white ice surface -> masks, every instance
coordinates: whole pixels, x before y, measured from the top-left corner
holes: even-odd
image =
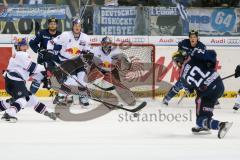
[[[240,113],[233,113],[232,107],[234,103],[234,99],[220,99],[222,109],[216,109],[214,118],[225,121],[234,121],[233,126],[225,138],[221,140],[217,138],[217,132],[213,131],[211,135],[198,136],[192,135],[190,131],[191,127],[195,125],[195,112],[193,99],[184,99],[182,104],[179,106],[176,105],[178,99],[173,99],[168,107],[161,106],[161,100],[148,100],[148,106],[139,113],[146,113],[158,113],[160,108],[162,113],[169,114],[184,114],[188,115],[192,112],[191,119],[189,116],[187,122],[170,122],[166,121],[150,122],[132,122],[128,121],[120,122],[120,113],[125,114],[125,112],[120,110],[115,110],[103,116],[93,120],[84,122],[67,122],[59,120],[55,122],[48,119],[29,108],[22,110],[18,115],[19,122],[11,124],[0,121],[0,160],[53,160],[57,159],[62,160],[164,160],[168,159],[189,160],[224,160],[231,159],[240,160]],[[52,110],[51,99],[44,99],[43,102],[47,104]],[[90,102],[94,105],[97,103]]]

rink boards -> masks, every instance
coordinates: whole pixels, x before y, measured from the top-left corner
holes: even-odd
[[[173,52],[177,51],[177,43],[187,37],[176,37],[146,36],[110,36],[114,42],[119,44],[123,43],[146,44],[154,44],[155,46],[155,83],[155,87],[157,95],[161,97],[165,93],[158,93],[158,88],[160,90],[162,82],[172,85],[175,83],[178,77],[177,69],[171,61],[171,57]],[[240,37],[201,37],[201,41],[206,45],[208,49],[214,49],[217,53],[217,57],[218,61],[217,66],[218,73],[223,77],[227,76],[234,73],[235,67],[239,64],[240,52],[239,54],[240,44]],[[0,41],[0,54],[1,52],[0,61],[0,70],[2,70],[6,67],[8,60],[11,55],[12,44],[17,36],[27,36],[25,35],[1,35],[2,39]],[[240,87],[239,79],[231,78],[224,81],[225,87],[225,92],[224,97],[235,97],[237,92]],[[53,96],[55,92],[42,89],[36,94],[39,96]],[[0,82],[0,96],[6,96],[4,89],[4,85],[3,80],[1,75]],[[91,36],[91,43],[98,43],[103,36]],[[145,90],[135,94],[140,95],[147,96],[151,94],[151,90]],[[30,49],[31,55],[35,60],[37,55]],[[181,92],[178,96],[182,94]]]

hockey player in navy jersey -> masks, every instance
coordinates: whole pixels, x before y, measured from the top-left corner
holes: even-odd
[[[213,114],[214,106],[218,98],[222,96],[224,92],[224,85],[222,80],[218,73],[215,71],[216,59],[216,53],[214,50],[210,50],[200,51],[197,50],[192,52],[190,57],[189,55],[187,59],[181,52],[173,56],[173,60],[176,64],[181,65],[180,81],[185,88],[191,89],[196,91],[197,95],[195,102],[196,104],[196,127],[191,128],[194,134],[198,134],[203,132],[207,132],[211,130],[218,130],[218,138],[223,138],[232,125],[232,123],[228,122],[224,122],[217,120],[213,119]]]
[[[48,19],[48,29],[45,29],[40,31],[29,41],[29,45],[32,50],[36,53],[41,54],[39,55],[38,56],[38,60],[37,60],[39,64],[42,64],[46,61],[43,58],[42,54],[41,56],[43,50],[47,49],[47,44],[49,40],[51,40],[61,34],[62,33],[57,30],[58,20],[56,18],[52,17]],[[61,46],[60,45],[56,45],[55,47],[54,45],[54,50],[60,50],[61,48]]]
[[[58,20],[54,17],[50,17],[47,22],[48,24],[48,29],[45,29],[38,32],[35,37],[32,38],[29,43],[30,48],[36,53],[38,54],[37,62],[40,64],[44,65],[47,70],[51,70],[52,69],[54,65],[53,62],[49,61],[48,61],[45,59],[44,58],[45,51],[47,48],[47,44],[49,40],[51,40],[61,34],[62,33],[57,30]],[[40,86],[41,80],[34,80],[31,85],[30,87],[30,91],[34,94],[37,92]],[[48,88],[49,86],[47,79],[46,78],[43,82],[43,88]],[[59,51],[61,50],[61,46],[59,45],[55,45],[54,48],[55,51]],[[57,59],[54,61],[58,61]]]
[[[11,97],[11,99],[5,100],[0,101],[0,111],[6,111],[1,119],[9,122],[16,122],[17,120],[16,116],[19,111],[26,106],[33,107],[35,111],[48,117],[56,121],[56,114],[52,112],[48,112],[45,105],[37,100],[37,98],[29,92],[26,86],[26,82],[29,78],[29,76],[37,76],[41,77],[44,75],[41,73],[45,72],[45,68],[42,65],[34,63],[27,51],[28,47],[27,38],[18,38],[15,47],[16,51],[13,54],[9,61],[8,67],[4,74],[5,82],[5,88],[7,92]]]
[[[185,39],[179,42],[178,45],[178,50],[180,53],[181,51],[183,55],[189,55],[195,50],[201,51],[205,51],[206,50],[206,46],[201,42],[199,41],[198,32],[194,30],[191,30],[189,33],[189,39]],[[168,103],[182,88],[183,90],[183,87],[180,81],[177,81],[174,85],[165,96],[162,103],[165,105],[168,105]],[[187,90],[185,91],[190,93],[193,91],[189,90]]]

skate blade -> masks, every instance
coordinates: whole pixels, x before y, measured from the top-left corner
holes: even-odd
[[[207,135],[212,134],[211,131],[203,131],[199,132],[192,132],[193,135]]]
[[[222,131],[218,133],[218,138],[221,139],[225,137],[225,136],[228,132],[231,127],[232,127],[233,123],[234,122],[228,122],[226,125],[226,126]]]
[[[17,119],[9,119],[11,120],[4,119],[0,119],[3,121],[7,123],[16,123],[17,121]]]
[[[238,110],[233,110],[233,113],[236,113],[234,114],[238,113]]]

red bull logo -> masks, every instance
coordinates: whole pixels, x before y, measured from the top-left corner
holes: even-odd
[[[69,48],[64,51],[74,56],[80,55],[81,52],[78,48],[74,47],[73,48]]]
[[[103,68],[112,68],[113,66],[110,62],[106,61],[105,61],[100,64]]]

